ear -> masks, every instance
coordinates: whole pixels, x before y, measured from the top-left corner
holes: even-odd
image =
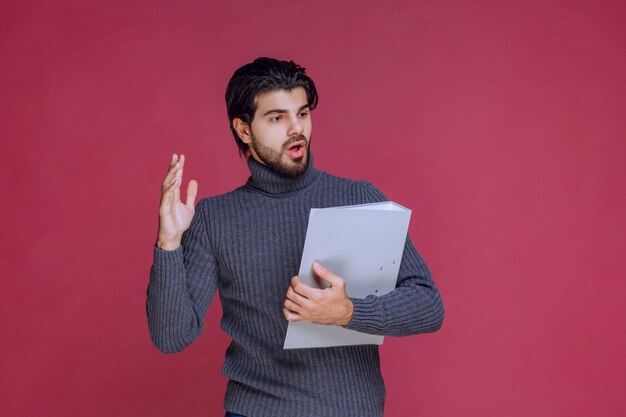
[[[251,143],[250,128],[249,124],[245,123],[244,121],[239,118],[234,118],[232,124],[233,122],[233,127],[242,141],[247,144]]]

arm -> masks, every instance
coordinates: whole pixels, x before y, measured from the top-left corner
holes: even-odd
[[[190,183],[187,193],[187,202],[183,206],[176,191],[182,181],[182,164],[174,166],[174,157],[164,184],[160,215],[159,239],[153,249],[153,262],[150,272],[150,279],[147,290],[146,309],[149,330],[153,342],[158,349],[166,353],[174,353],[182,350],[194,341],[203,331],[204,317],[217,288],[218,267],[215,259],[212,255],[208,239],[203,199],[194,210],[193,202],[196,190]],[[184,162],[182,154],[180,159]]]
[[[354,309],[351,320],[346,327],[355,330],[371,334],[394,336],[402,336],[435,331],[441,327],[444,315],[442,299],[426,264],[413,245],[411,239],[407,236],[396,287],[392,292],[381,296],[371,295],[362,299],[352,299]],[[386,197],[376,188],[368,182],[364,182],[363,194],[367,202],[387,201]]]
[[[351,298],[346,296],[345,280],[320,264],[314,263],[313,268],[318,277],[328,282],[329,286],[323,289],[313,288],[300,282],[297,276],[293,277],[285,299],[283,313],[288,321],[308,321],[321,324],[340,325],[353,330],[371,334],[394,336],[405,336],[419,333],[434,332],[440,328],[443,320],[443,307],[440,295],[431,278],[427,267],[415,250],[409,238],[407,238],[396,287],[392,292],[381,296],[371,295],[363,299]]]
[[[396,288],[391,292],[381,296],[371,295],[363,299],[351,299],[354,306],[352,318],[346,327],[355,330],[371,334],[394,336],[404,336],[421,333],[433,332],[439,329],[442,325],[444,313],[441,296],[431,277],[430,271],[408,237],[407,237]]]

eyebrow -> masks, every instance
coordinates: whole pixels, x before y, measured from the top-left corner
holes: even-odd
[[[265,116],[271,114],[288,114],[288,110],[284,109],[271,109],[273,110],[269,110],[262,115]],[[303,105],[298,109],[298,113],[303,110],[310,107],[310,106],[308,103]]]

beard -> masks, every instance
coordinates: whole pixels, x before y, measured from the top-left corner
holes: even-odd
[[[310,141],[303,135],[293,135],[288,141],[283,144],[281,151],[277,151],[272,148],[258,142],[254,134],[251,131],[251,145],[260,160],[269,168],[280,175],[288,178],[295,179],[301,176],[306,172],[308,165],[309,149]],[[295,142],[305,140],[305,151],[302,157],[296,159],[292,159],[286,156],[286,162],[283,158],[288,148]]]

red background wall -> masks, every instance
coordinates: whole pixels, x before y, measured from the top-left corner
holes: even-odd
[[[203,336],[186,351],[168,357],[151,346],[145,319],[145,293],[156,231],[161,182],[172,152],[187,154],[186,181],[199,179],[199,197],[230,191],[248,177],[228,129],[223,93],[233,69],[262,55],[293,59],[305,66],[318,84],[321,102],[313,117],[316,165],[334,174],[373,181],[392,199],[413,209],[410,234],[431,268],[444,297],[447,318],[439,334],[387,340],[382,348],[383,370],[388,389],[387,416],[614,416],[624,414],[626,323],[624,264],[626,227],[625,190],[626,7],[619,1],[361,1],[357,2],[59,1],[2,1],[0,6],[1,248],[1,361],[0,402],[3,416],[220,416],[225,383],[220,371],[228,339],[218,327],[221,307],[212,304]]]

